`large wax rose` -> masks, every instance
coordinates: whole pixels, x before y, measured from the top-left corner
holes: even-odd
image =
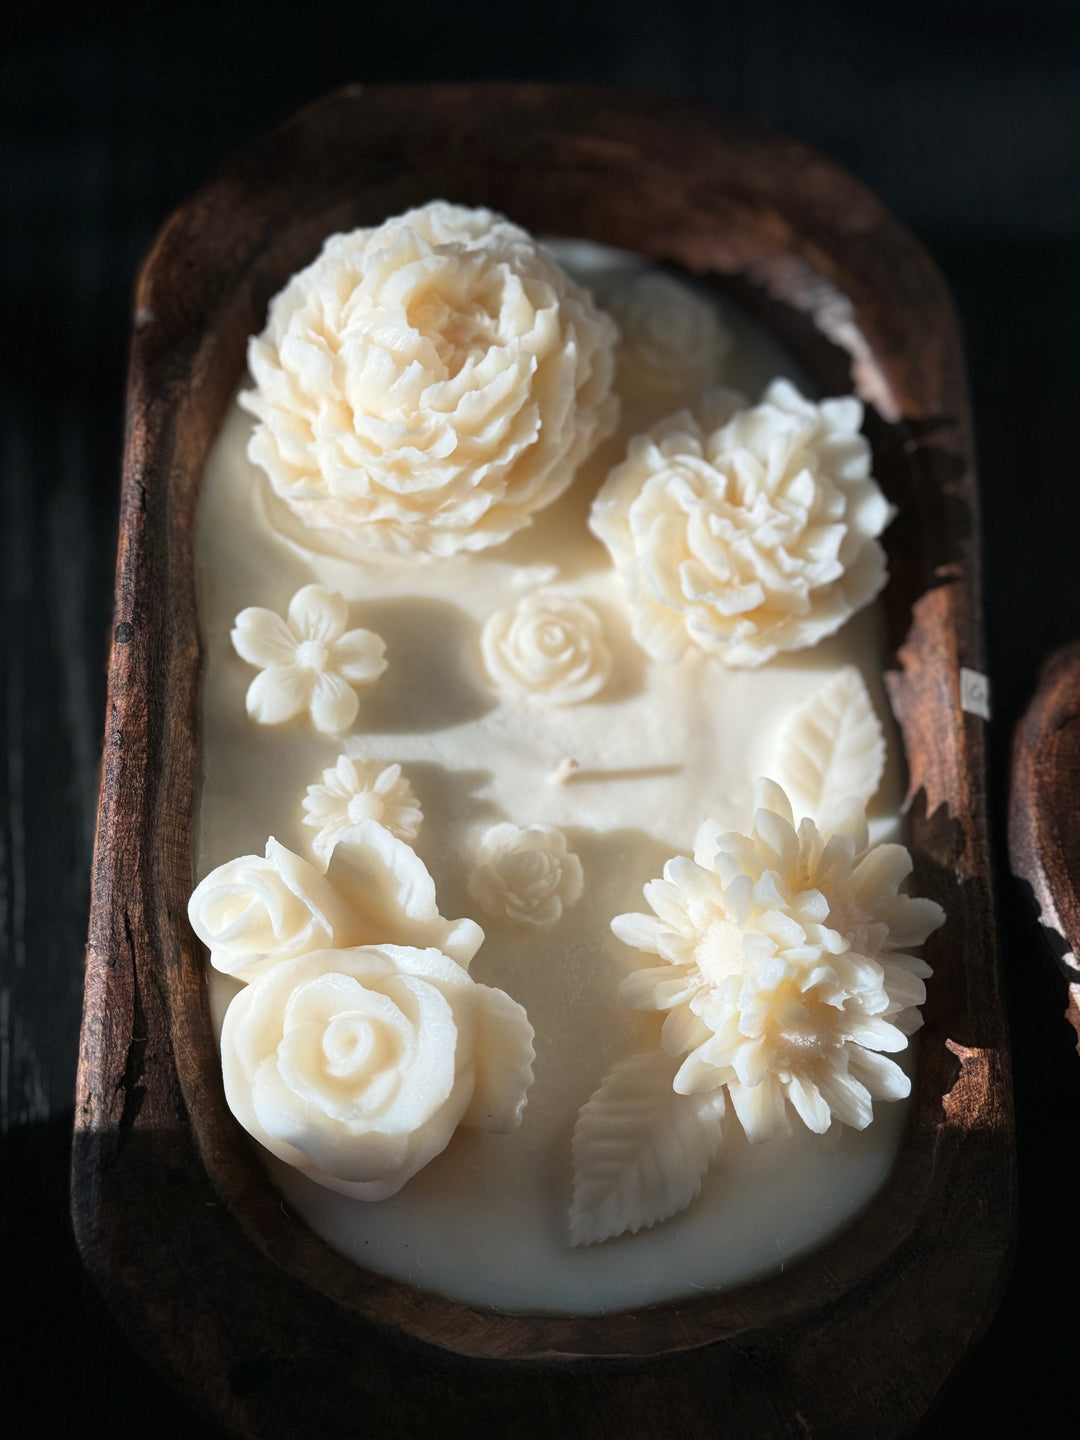
[[[853,397],[810,403],[788,381],[775,381],[754,408],[731,392],[712,392],[690,411],[681,411],[631,442],[626,460],[612,472],[593,504],[589,526],[606,545],[625,582],[636,640],[657,660],[674,661],[692,644],[736,666],[757,667],[781,651],[810,647],[833,632],[882,590],[887,577],[884,553],[877,539],[891,517],[891,509],[870,473],[871,447],[859,432],[863,406]]]
[[[370,229],[332,236],[315,263],[297,274],[271,304],[266,330],[250,341],[248,361],[256,385],[240,401],[258,420],[248,449],[313,546],[357,558],[385,551],[445,554],[498,544],[566,490],[580,461],[615,427],[618,403],[611,393],[616,327],[527,233],[491,212],[435,202]]]
[[[318,951],[277,964],[234,997],[224,1018],[221,1041],[224,1085],[229,1106],[244,1128],[270,1151],[323,1186],[363,1200],[389,1197],[446,1147],[459,1123],[494,1131],[511,1131],[519,1122],[532,1075],[533,1033],[523,1009],[502,992],[474,982],[465,970],[437,949],[375,945]]]

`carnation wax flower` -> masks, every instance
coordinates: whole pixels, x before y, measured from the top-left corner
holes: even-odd
[[[235,1117],[264,1147],[323,1186],[361,1200],[380,1200],[394,1193],[445,1148],[459,1123],[501,1133],[517,1127],[532,1078],[533,1032],[523,1009],[503,992],[475,983],[465,969],[437,949],[385,944],[312,952],[277,964],[234,997],[223,1020],[221,1051],[226,1098]]]
[[[589,526],[607,547],[625,582],[635,638],[654,659],[672,661],[692,644],[734,666],[759,666],[781,651],[808,648],[833,632],[881,591],[887,578],[884,553],[877,539],[893,513],[870,473],[870,447],[859,431],[863,407],[852,397],[810,403],[788,381],[773,381],[760,404],[749,408],[732,392],[711,392],[691,411],[681,411],[631,442],[626,460],[612,471],[593,504]]]
[[[293,277],[271,304],[265,331],[250,341],[248,359],[255,386],[240,401],[258,419],[248,450],[313,546],[361,560],[384,552],[446,554],[499,544],[567,489],[576,468],[617,423],[617,401],[611,393],[616,327],[528,234],[490,211],[434,202],[372,228],[330,237],[317,261]]]
[[[700,827],[692,860],[676,856],[644,891],[653,913],[616,916],[611,928],[622,941],[660,959],[660,964],[632,972],[621,985],[620,1001],[629,1008],[663,1012],[662,1049],[678,1062],[673,1089],[687,1095],[725,1088],[749,1140],[758,1141],[788,1130],[788,1106],[811,1131],[824,1133],[833,1119],[860,1130],[871,1122],[873,1101],[906,1097],[911,1081],[889,1055],[903,1050],[920,1021],[929,965],[909,952],[945,921],[936,902],[899,893],[913,863],[901,844],[869,845],[864,809],[856,801],[840,809],[820,828],[807,818],[795,830],[790,804],[781,788],[766,780],[760,786],[752,834],[723,834],[712,821]]]

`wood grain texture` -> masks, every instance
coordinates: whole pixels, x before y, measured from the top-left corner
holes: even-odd
[[[1065,973],[1068,987],[1065,1015],[1077,1033],[1077,1048],[1080,1052],[1080,752],[1080,642],[1052,653],[1044,665],[1036,692],[1014,735],[1009,803],[1009,853],[1012,872],[1028,885],[1046,936]]]
[[[141,276],[132,349],[116,607],[76,1120],[73,1205],[82,1254],[131,1333],[200,1410],[237,1432],[276,1436],[504,1433],[523,1435],[895,1436],[909,1432],[991,1316],[1005,1280],[1014,1222],[1012,1119],[987,851],[983,721],[960,709],[960,667],[981,671],[976,500],[962,360],[951,305],[933,265],[872,196],[836,166],[791,140],[695,105],[585,89],[489,85],[351,88],[322,101],[249,149],[165,226]],[[880,1195],[841,1238],[779,1277],[698,1300],[598,1318],[496,1315],[432,1296],[344,1263],[287,1212],[225,1108],[206,1002],[202,954],[188,927],[199,664],[191,538],[202,467],[268,300],[332,231],[370,223],[434,197],[496,207],[533,231],[588,236],[715,279],[762,315],[832,392],[855,387],[879,411],[868,420],[877,476],[901,513],[886,538],[893,578],[885,599],[894,661],[887,680],[909,759],[910,833],[920,891],[943,904],[950,922],[925,948],[934,967],[914,1104],[898,1165]]]

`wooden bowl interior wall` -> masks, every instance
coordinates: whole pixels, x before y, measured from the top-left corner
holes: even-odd
[[[684,1356],[671,1393],[735,1385],[729,1416],[749,1428],[790,1404],[825,1417],[891,1396],[900,1434],[989,1319],[1004,1280],[1012,1230],[1011,1121],[986,843],[982,721],[961,708],[961,670],[981,671],[975,494],[961,354],[949,299],[932,264],[871,196],[836,166],[791,141],[689,105],[535,86],[349,90],[316,105],[252,147],[166,225],[140,277],[132,354],[117,596],[77,1120],[74,1214],[86,1261],[156,1360],[223,1423],[242,1426],[288,1407],[281,1386],[251,1355],[273,1353],[284,1371],[369,1403],[383,1381],[340,1374],[358,1344],[387,1377],[422,1354],[432,1377],[460,1356],[544,1363],[564,1388],[585,1372],[626,1396],[626,1357]],[[589,237],[710,278],[762,315],[830,394],[855,388],[868,403],[876,473],[900,514],[888,532],[889,691],[905,743],[918,888],[943,904],[950,922],[925,948],[934,970],[919,1053],[916,1097],[899,1159],[887,1185],[846,1233],[783,1274],[727,1292],[633,1313],[588,1318],[496,1315],[420,1292],[346,1263],[287,1212],[225,1106],[206,997],[205,959],[186,922],[198,761],[198,658],[192,538],[201,472],[269,299],[333,231],[369,224],[435,197],[501,210],[532,231]],[[773,1399],[754,1398],[767,1373]],[[320,1424],[336,1424],[331,1398]]]

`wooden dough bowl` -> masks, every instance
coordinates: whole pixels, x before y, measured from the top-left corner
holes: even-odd
[[[984,720],[962,708],[962,671],[982,671],[975,475],[961,351],[951,302],[934,265],[873,196],[829,160],[749,121],[682,102],[588,89],[497,85],[350,88],[320,101],[250,147],[166,224],[139,278],[132,345],[117,582],[76,1118],[73,1207],[83,1257],[132,1337],[196,1408],[233,1432],[271,1437],[496,1434],[520,1436],[893,1436],[911,1432],[992,1315],[1006,1279],[1014,1224],[1013,1129],[987,842]],[[893,1175],[874,1201],[836,1241],[779,1275],[733,1290],[635,1312],[584,1318],[495,1314],[418,1291],[345,1262],[287,1211],[225,1105],[207,1003],[204,954],[187,924],[198,747],[199,654],[193,575],[193,524],[203,467],[271,295],[316,255],[327,233],[365,226],[436,197],[498,209],[534,232],[589,237],[704,276],[758,314],[793,349],[826,393],[856,391],[868,404],[876,474],[900,513],[888,532],[889,693],[906,744],[917,889],[943,904],[949,923],[925,947],[934,968],[910,1122]]]

